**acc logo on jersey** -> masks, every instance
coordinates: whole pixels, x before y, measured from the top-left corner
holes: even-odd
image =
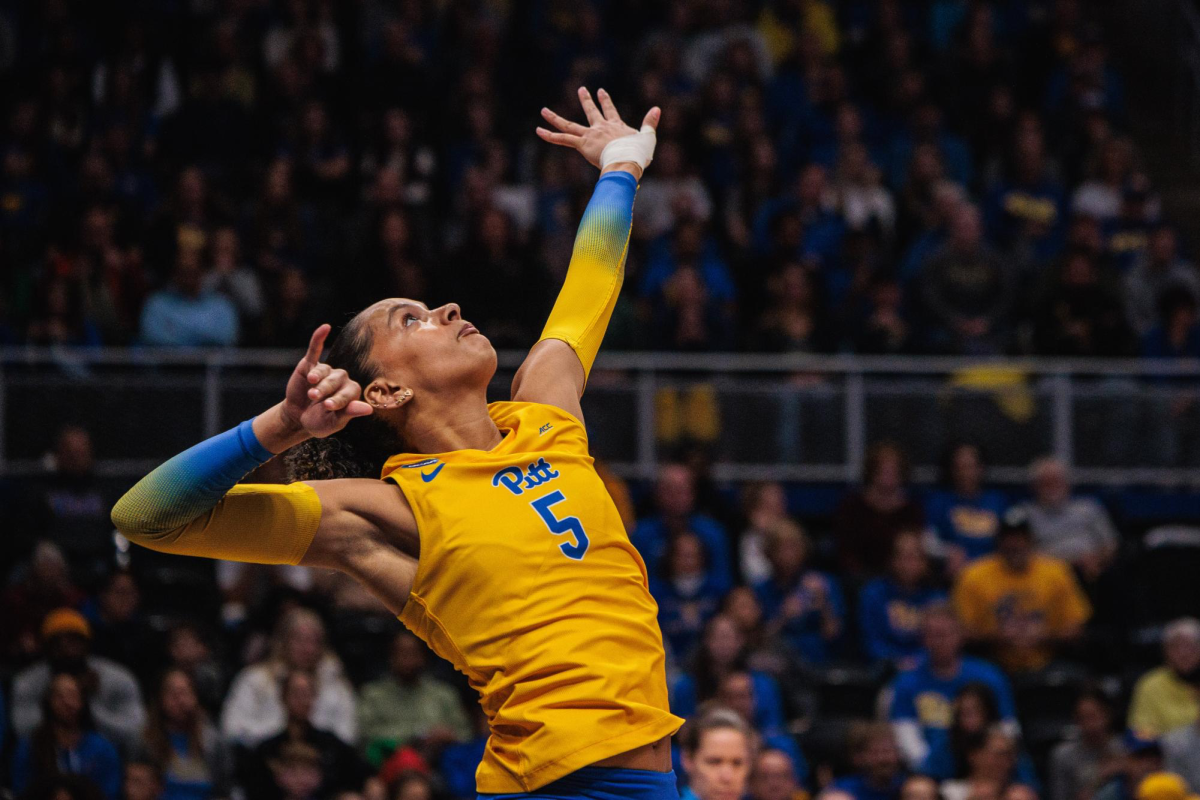
[[[530,464],[525,471],[517,466],[509,466],[498,471],[493,477],[492,486],[503,486],[515,495],[521,495],[525,490],[534,488],[544,484],[560,475],[544,458],[539,458],[537,462]]]

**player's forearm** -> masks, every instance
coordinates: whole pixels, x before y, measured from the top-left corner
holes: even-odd
[[[233,490],[245,475],[275,455],[256,436],[257,421],[249,421],[200,443],[168,460],[142,479],[119,500],[111,513],[115,527],[133,543],[162,552],[261,563],[297,563],[311,542],[320,520],[321,505],[312,488],[300,483],[289,486],[246,486]],[[274,438],[279,420],[266,419],[261,426],[274,447],[284,443],[286,438]]]
[[[579,227],[566,279],[540,339],[561,339],[575,351],[584,367],[585,375],[589,373],[605,333],[623,282],[625,260],[632,223],[632,210],[637,187],[637,173],[641,168],[636,164],[622,162],[608,166],[599,180]]]

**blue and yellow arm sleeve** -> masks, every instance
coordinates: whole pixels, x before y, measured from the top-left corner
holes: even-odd
[[[112,512],[113,523],[130,541],[155,551],[263,564],[298,564],[310,545],[321,518],[321,506],[315,491],[305,484],[236,484],[248,473],[274,456],[257,441],[250,420],[207,440],[170,459],[142,479],[119,500]]]
[[[637,179],[627,171],[612,171],[601,176],[581,221],[566,278],[540,339],[558,339],[567,343],[577,354],[588,377],[601,344],[623,283],[625,261],[632,223],[632,210],[637,188]]]

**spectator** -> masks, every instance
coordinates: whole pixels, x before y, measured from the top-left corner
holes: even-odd
[[[778,750],[786,754],[794,772],[793,779],[798,782],[804,780],[808,774],[808,766],[794,738],[780,724],[771,720],[782,720],[784,716],[782,707],[766,709],[754,694],[754,676],[749,672],[741,671],[728,674],[722,679],[715,699],[717,704],[734,711],[754,728],[755,753],[767,748]]]
[[[59,546],[47,540],[37,543],[24,575],[16,579],[5,591],[3,597],[4,614],[0,626],[3,631],[4,651],[19,662],[26,662],[38,653],[39,629],[47,614],[59,607],[76,607],[84,601],[84,595],[71,581],[68,565]]]
[[[390,796],[392,800],[436,800],[435,785],[429,777],[419,772],[411,771],[402,775],[395,783]]]
[[[229,299],[212,291],[205,291],[203,287],[205,278],[198,250],[184,248],[179,251],[170,286],[151,295],[148,299],[141,315],[140,339],[143,344],[161,346],[190,347],[213,346],[230,346],[236,343],[239,333],[236,308]]]
[[[776,482],[759,482],[748,485],[744,492],[744,512],[748,525],[739,538],[738,551],[742,579],[751,586],[771,576],[771,567],[766,555],[767,527],[787,517],[787,499],[782,485]]]
[[[30,733],[22,736],[17,745],[12,762],[12,787],[17,792],[34,791],[41,785],[65,775],[78,775],[92,782],[108,800],[116,800],[121,780],[121,766],[117,751],[113,744],[94,729],[83,685],[75,675],[58,671],[49,680],[41,699],[40,720]]]
[[[205,293],[216,292],[232,301],[238,313],[240,330],[253,330],[264,311],[263,289],[258,273],[242,261],[238,233],[232,226],[222,226],[213,233],[210,257],[212,265],[202,282],[201,290]]]
[[[140,591],[132,574],[126,570],[116,570],[109,575],[98,597],[84,606],[83,613],[88,619],[93,635],[92,650],[96,655],[110,659],[128,668],[141,676],[145,676],[148,667],[146,653],[151,651],[152,632],[140,612]]]
[[[960,623],[950,607],[934,605],[926,609],[922,617],[921,632],[924,654],[917,666],[900,673],[892,684],[889,718],[896,733],[896,740],[910,768],[919,770],[932,752],[946,749],[953,718],[953,702],[965,686],[977,683],[988,687],[994,696],[1000,721],[1010,729],[1016,731],[1016,711],[1009,682],[1000,670],[986,661],[962,654],[963,636]]]
[[[1010,269],[984,241],[979,212],[973,205],[963,204],[956,210],[946,244],[922,266],[920,276],[921,300],[929,319],[929,346],[933,351],[967,355],[1000,355],[1007,350],[1010,332],[1007,317],[1014,300],[1015,278]]]
[[[905,780],[900,790],[900,800],[940,800],[940,791],[938,783],[932,778],[922,775],[912,775]]]
[[[1081,248],[1070,248],[1048,287],[1037,304],[1034,334],[1037,352],[1052,355],[1075,357],[1119,356],[1129,352],[1130,339],[1120,298],[1115,287],[1104,279],[1093,255]]]
[[[313,611],[303,608],[294,608],[283,615],[272,638],[270,654],[265,661],[246,667],[234,679],[222,710],[221,729],[227,740],[246,747],[252,747],[283,729],[287,718],[279,685],[283,677],[293,671],[313,672],[316,683],[316,695],[310,720],[315,727],[333,732],[345,742],[354,742],[357,732],[354,691],[345,677],[341,662],[327,644],[324,625]]]
[[[1182,776],[1189,787],[1200,786],[1200,760],[1196,756],[1200,751],[1200,719],[1198,721],[1172,730],[1163,736],[1161,742],[1164,754],[1164,765],[1167,770]],[[1190,676],[1190,682],[1195,688],[1200,682],[1200,676],[1194,674]]]
[[[864,460],[863,486],[845,497],[838,507],[835,518],[835,535],[841,567],[849,576],[860,579],[882,574],[886,569],[895,535],[902,530],[924,528],[924,514],[922,508],[911,496],[908,486],[910,477],[907,457],[899,446],[890,442],[879,442],[869,447]]]
[[[688,785],[681,794],[681,800],[739,800],[745,794],[752,764],[751,733],[745,722],[735,712],[718,707],[711,707],[690,723],[683,742],[682,764],[688,780]]]
[[[982,784],[993,786],[1002,795],[1007,797],[1009,789],[1017,782],[1018,749],[1015,737],[1004,728],[999,726],[988,729],[976,736],[967,749],[967,768],[964,777],[943,782],[941,788],[943,800],[966,800],[972,796],[976,787]],[[1035,799],[1036,791],[1030,791]]]
[[[1190,679],[1200,668],[1200,621],[1189,617],[1176,620],[1167,626],[1163,635],[1164,664],[1141,676],[1135,684],[1130,703],[1128,719],[1128,728],[1155,737],[1195,723],[1200,717],[1200,701]]]
[[[706,223],[713,214],[712,200],[705,185],[696,175],[688,173],[685,155],[678,142],[671,140],[659,141],[655,156],[656,168],[652,176],[649,172],[639,188],[640,201],[635,208],[634,232],[647,242],[672,231],[681,220],[697,220]]]
[[[140,746],[150,762],[161,766],[162,800],[191,800],[198,797],[224,798],[230,795],[232,772],[232,757],[221,737],[200,706],[194,687],[189,676],[181,670],[171,669],[163,674]]]
[[[1159,318],[1159,302],[1165,291],[1175,288],[1183,289],[1195,302],[1200,302],[1200,277],[1194,264],[1179,256],[1177,236],[1174,229],[1167,225],[1160,225],[1151,232],[1146,253],[1139,257],[1123,278],[1123,297],[1128,323],[1137,336],[1145,336],[1157,325]]]
[[[1092,498],[1072,497],[1070,478],[1066,465],[1054,457],[1036,460],[1030,468],[1033,502],[1024,507],[1038,548],[1044,554],[1072,563],[1086,582],[1094,583],[1111,564],[1118,549],[1118,534],[1103,506]]]
[[[154,761],[135,759],[126,759],[123,776],[121,800],[164,800],[164,790],[163,779],[160,767]]]
[[[895,740],[893,730],[887,723],[862,723],[851,729],[849,736],[849,748],[855,772],[851,775],[834,781],[831,787],[845,792],[857,800],[899,800],[901,788],[904,783],[904,773],[900,752]]]
[[[1159,301],[1160,324],[1149,331],[1142,339],[1141,356],[1148,358],[1200,358],[1200,325],[1197,313],[1198,302],[1185,288],[1173,287],[1164,292]]]
[[[74,609],[60,608],[47,615],[41,626],[44,658],[17,674],[13,680],[13,697],[12,720],[14,731],[19,736],[30,736],[41,720],[44,707],[41,702],[51,683],[52,676],[63,672],[72,675],[81,686],[88,687],[89,709],[98,731],[124,749],[138,741],[145,722],[145,713],[136,679],[127,669],[110,660],[90,654],[91,629],[85,618]]]
[[[111,566],[114,554],[113,529],[109,514],[114,501],[95,472],[93,440],[87,429],[77,425],[65,425],[56,434],[52,457],[53,471],[42,482],[39,500],[43,507],[43,516],[39,523],[45,527],[46,537],[61,547],[77,579],[93,590],[100,579]]]
[[[701,643],[686,673],[679,676],[671,685],[671,707],[679,716],[690,717],[701,704],[716,697],[725,678],[733,673],[748,672],[753,686],[755,709],[752,720],[758,727],[774,729],[783,726],[782,701],[778,684],[772,676],[762,672],[746,669],[747,654],[745,641],[733,620],[726,615],[717,615],[710,620]]]
[[[967,443],[960,443],[949,450],[942,466],[942,485],[931,493],[927,501],[929,520],[945,549],[947,569],[951,577],[956,576],[966,564],[995,551],[995,536],[1007,506],[1007,499],[1001,491],[983,488],[984,462],[980,447]]]
[[[924,550],[922,533],[916,531],[902,531],[894,538],[889,575],[874,579],[863,586],[858,600],[859,620],[865,654],[874,661],[894,664],[902,668],[912,668],[922,652],[920,630],[923,613],[930,605],[946,601],[946,592],[928,586],[929,566]]]
[[[282,732],[260,743],[246,760],[246,773],[242,781],[248,796],[268,800],[284,800],[289,797],[287,780],[280,780],[281,766],[285,774],[290,760],[295,760],[300,752],[313,754],[320,778],[312,794],[319,797],[334,796],[342,792],[361,792],[371,776],[372,770],[353,749],[333,732],[317,727],[311,722],[316,696],[316,681],[311,674],[297,670],[287,674],[281,681],[281,691],[286,712],[286,724]],[[291,768],[299,770],[299,763],[292,763]]]
[[[358,725],[363,748],[370,763],[377,766],[398,746],[423,743],[435,750],[455,742],[464,742],[471,738],[471,726],[454,689],[427,675],[426,646],[409,631],[400,631],[392,641],[389,663],[391,675],[362,687],[358,708]]]
[[[1120,738],[1113,733],[1113,709],[1107,696],[1097,688],[1085,688],[1076,702],[1074,716],[1076,733],[1072,738],[1057,745],[1052,752],[1049,769],[1050,800],[1090,800],[1099,788],[1113,776],[1119,768],[1124,755]]]
[[[1157,738],[1140,734],[1132,729],[1127,732],[1123,739],[1123,744],[1126,755],[1117,771],[1094,795],[1095,800],[1138,800],[1137,789],[1147,777],[1162,770],[1164,762],[1161,744]]]
[[[769,637],[761,607],[753,590],[745,585],[735,588],[725,595],[721,611],[732,620],[744,639],[747,656],[747,666],[755,670],[778,676],[782,676],[794,666],[797,658],[786,642],[777,637]]]
[[[793,353],[800,352],[818,352],[823,349],[817,314],[818,297],[814,287],[811,271],[798,263],[792,262],[785,265],[767,280],[768,306],[761,314],[758,324],[756,349],[765,352]]]
[[[795,767],[790,756],[782,750],[768,748],[757,754],[750,779],[750,800],[808,800],[809,796],[797,781]]]
[[[168,669],[179,669],[186,673],[191,680],[200,703],[211,716],[219,712],[227,678],[223,666],[215,659],[207,642],[196,626],[189,623],[178,623],[167,634],[167,650]]]
[[[712,572],[706,568],[704,546],[696,534],[686,531],[675,536],[669,543],[665,561],[665,572],[662,577],[650,576],[651,591],[659,607],[659,624],[670,653],[677,659],[687,658],[697,644],[706,623],[718,610],[722,594],[712,584]]]
[[[1065,562],[1035,550],[1029,517],[1019,509],[1006,514],[998,536],[997,554],[980,559],[960,573],[953,592],[954,602],[970,638],[990,648],[1000,663],[1011,672],[1028,672],[1046,668],[1063,647],[1077,641],[1091,613],[1090,604]]]
[[[1003,725],[995,693],[984,683],[971,683],[962,687],[955,698],[953,707],[949,733],[939,748],[931,751],[920,771],[941,780],[947,780],[966,775],[969,765],[969,752],[993,726]],[[1036,786],[1036,778],[1032,761],[1022,753],[1019,757],[1016,769],[1017,780]],[[1012,726],[1004,725],[1007,730]]]
[[[732,585],[732,575],[729,565],[729,548],[726,531],[715,519],[696,512],[695,478],[691,468],[679,463],[668,463],[660,466],[655,494],[656,514],[640,520],[630,539],[645,560],[648,574],[660,574],[670,539],[684,531],[691,531],[703,542],[706,552],[705,561],[711,573],[712,585],[724,592]]]
[[[736,290],[727,265],[715,242],[701,223],[695,220],[685,220],[678,225],[667,241],[658,242],[647,255],[646,272],[639,292],[648,304],[651,323],[650,341],[658,349],[692,351],[730,350],[735,343],[734,314]]]
[[[801,528],[789,519],[774,523],[767,542],[767,556],[772,568],[772,577],[756,585],[754,589],[766,619],[769,636],[781,635],[800,658],[811,665],[824,665],[831,659],[843,630],[846,607],[839,585],[833,577],[813,569],[808,564],[810,549],[809,540]]]

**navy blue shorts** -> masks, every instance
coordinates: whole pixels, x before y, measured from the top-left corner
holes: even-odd
[[[679,800],[675,772],[666,773],[642,770],[600,767],[585,767],[545,786],[533,792],[516,794],[478,794],[478,800],[522,800],[527,797],[539,800]]]

